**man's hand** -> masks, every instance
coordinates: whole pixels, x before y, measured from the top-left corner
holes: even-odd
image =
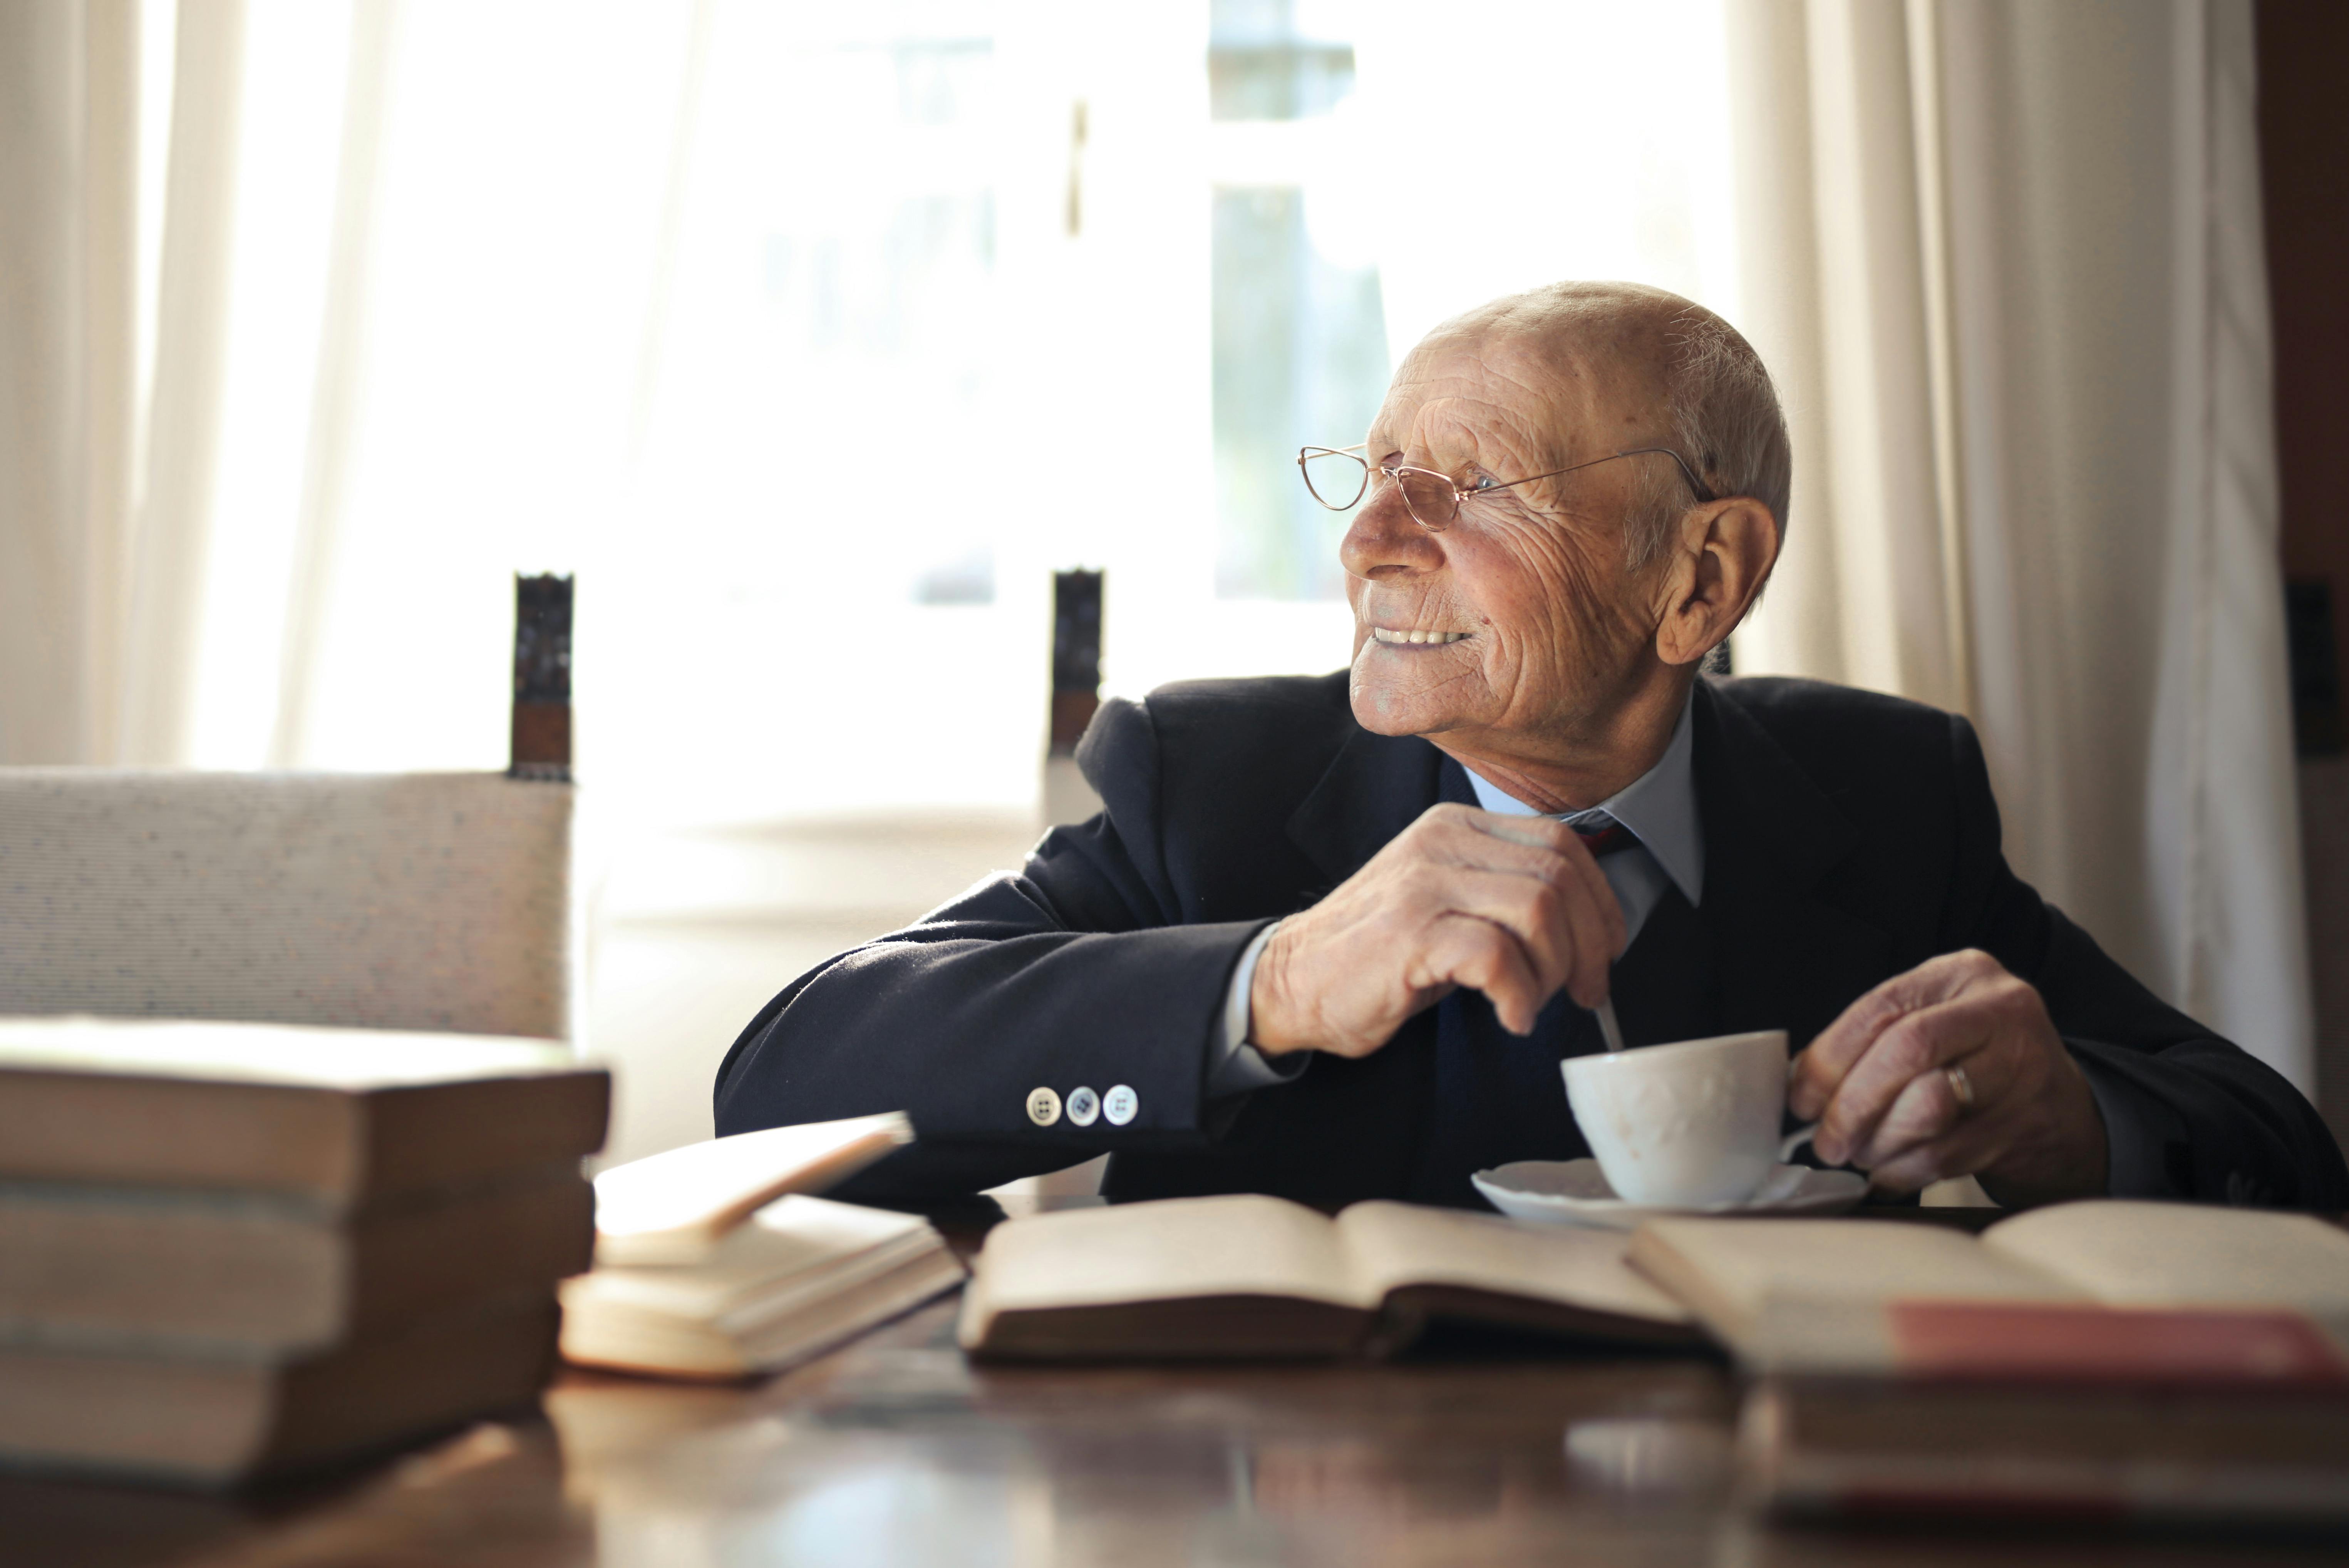
[[[1821,1120],[1813,1148],[1828,1164],[1856,1163],[1881,1188],[1906,1192],[1944,1179],[1975,1174],[1992,1197],[2008,1207],[2100,1194],[2106,1189],[2108,1151],[2105,1129],[2086,1078],[2062,1043],[2037,992],[1981,951],[1942,955],[1879,985],[1855,1003],[1794,1062],[1788,1104],[1796,1117]]]
[[[1625,923],[1611,888],[1574,830],[1550,819],[1505,816],[1452,803],[1432,807],[1360,871],[1309,910],[1286,919],[1267,944],[1252,978],[1249,1041],[1269,1055],[1310,1048],[1359,1058],[1380,1048],[1412,1016],[1461,985],[1485,992],[1511,1032],[1529,1035],[1543,1006],[1563,986],[1583,1006],[1594,1006],[1607,995],[1609,967],[1626,944]]]

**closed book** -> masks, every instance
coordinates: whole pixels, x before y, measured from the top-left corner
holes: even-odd
[[[0,1018],[0,1181],[282,1192],[347,1205],[575,1161],[602,1146],[609,1104],[609,1076],[555,1044],[510,1038],[286,1026],[61,1018]]]
[[[489,1181],[350,1206],[298,1193],[0,1182],[0,1344],[285,1360],[353,1338],[378,1337],[419,1321],[481,1301],[526,1295],[551,1301],[554,1283],[588,1266],[594,1241],[594,1191],[574,1161]]]
[[[530,1402],[554,1367],[557,1309],[541,1294],[517,1302],[482,1305],[412,1326],[401,1333],[352,1342],[294,1361],[0,1346],[0,1461],[14,1467],[221,1486],[336,1463]]]
[[[695,1264],[599,1266],[562,1286],[564,1357],[581,1365],[681,1378],[733,1379],[779,1369],[823,1352],[961,1284],[966,1272],[935,1228],[919,1217],[791,1194],[755,1212]]]
[[[1997,1222],[1977,1238],[1926,1225],[1851,1221],[1661,1219],[1640,1227],[1630,1244],[1631,1264],[1681,1301],[1755,1372],[2086,1385],[2149,1384],[2221,1389],[2349,1387],[2349,1231],[2308,1215],[2129,1201],[2092,1201],[2053,1206]]]
[[[1061,1212],[1009,1221],[989,1232],[964,1300],[960,1340],[974,1354],[999,1358],[1062,1360],[1340,1357],[1387,1355],[1410,1344],[1434,1319],[1459,1321],[1613,1343],[1684,1345],[1701,1338],[1686,1309],[1625,1266],[1626,1238],[1618,1233],[1524,1227],[1495,1217],[1384,1202],[1356,1203],[1333,1219],[1291,1202],[1261,1195],[1229,1195]]]
[[[2349,1523],[2349,1399],[2323,1390],[2248,1392],[2172,1387],[2018,1387],[1986,1383],[1784,1377],[1761,1379],[1747,1397],[1738,1436],[1738,1488],[1748,1502],[1786,1517],[2050,1523],[2185,1522],[2206,1526],[2338,1527]]]

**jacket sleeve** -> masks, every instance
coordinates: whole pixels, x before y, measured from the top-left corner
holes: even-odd
[[[1079,1162],[1105,1151],[1178,1149],[1206,1141],[1217,1120],[1204,1099],[1208,1039],[1237,959],[1263,921],[1185,925],[1160,848],[1158,749],[1147,708],[1114,699],[1097,715],[1078,758],[1106,809],[1086,824],[1048,832],[1019,872],[998,873],[911,926],[841,954],[791,984],[748,1025],[719,1068],[714,1101],[719,1134],[900,1109],[911,1116],[920,1140],[841,1187],[839,1197],[920,1205]],[[1102,1102],[1088,1125],[1078,1125],[1066,1108],[1080,1087]],[[1040,1123],[1030,1108],[1049,1088],[1061,1109]]]
[[[2333,1211],[2349,1206],[2349,1174],[2335,1140],[2308,1101],[2282,1075],[2158,998],[2104,952],[2088,934],[2012,873],[2001,852],[1999,819],[1978,740],[1965,719],[1951,717],[1959,830],[1946,947],[1978,946],[2038,989],[2058,1031],[2091,1081],[2112,1145],[2111,1194]]]

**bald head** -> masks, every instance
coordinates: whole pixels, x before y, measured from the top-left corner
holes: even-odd
[[[1526,374],[1602,386],[1615,428],[1633,440],[1657,440],[1680,453],[1715,495],[1747,495],[1765,505],[1783,534],[1790,499],[1791,457],[1785,419],[1766,368],[1744,337],[1714,313],[1669,291],[1622,282],[1563,282],[1493,300],[1439,325],[1413,352],[1412,358],[1475,345],[1486,356],[1522,366]],[[1625,529],[1632,566],[1643,565],[1661,546],[1666,531],[1689,497],[1677,474],[1668,467],[1650,467]],[[1558,431],[1558,449],[1578,449],[1575,432]]]

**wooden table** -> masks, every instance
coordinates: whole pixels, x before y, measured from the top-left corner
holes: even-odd
[[[1727,1500],[1727,1443],[1735,1385],[1723,1367],[1693,1359],[1586,1359],[1472,1345],[1408,1364],[1068,1369],[973,1367],[952,1346],[952,1304],[940,1303],[789,1376],[750,1388],[698,1388],[571,1373],[545,1397],[546,1416],[489,1425],[339,1482],[243,1501],[60,1482],[0,1481],[0,1563],[56,1568],[366,1564],[372,1568],[747,1568],[755,1564],[1350,1564],[1924,1565],[2340,1563],[2343,1546],[2046,1535],[1935,1536],[1786,1530],[1744,1517]]]

